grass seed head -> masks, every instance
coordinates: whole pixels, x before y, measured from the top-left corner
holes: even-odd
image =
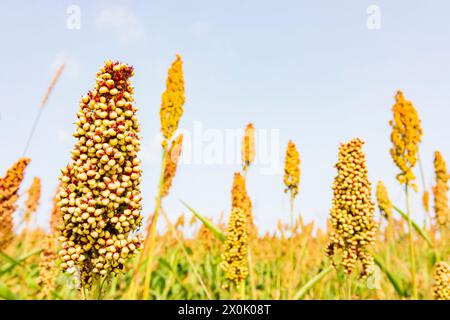
[[[413,169],[418,159],[419,144],[421,141],[423,133],[420,120],[418,114],[411,101],[405,99],[402,92],[398,91],[395,97],[396,102],[392,108],[394,118],[389,122],[392,128],[391,139],[393,146],[390,150],[391,155],[400,172],[397,176],[398,181],[403,184],[417,188],[414,182],[417,179],[413,172]]]
[[[334,257],[338,250],[342,252],[342,264],[347,275],[351,274],[355,267],[358,260],[361,262],[362,266],[361,276],[364,277],[371,273],[374,262],[372,257],[369,252],[369,247],[374,243],[376,231],[378,227],[374,219],[375,205],[371,198],[371,184],[368,179],[368,172],[366,166],[366,159],[362,149],[363,141],[357,138],[345,144],[341,144],[339,152],[339,160],[336,166],[338,172],[333,184],[333,196],[332,207],[330,211],[330,220],[332,228],[326,253],[332,260],[333,265],[335,265]]]
[[[25,221],[29,222],[33,213],[37,210],[38,207],[41,194],[41,182],[40,178],[36,177],[35,177],[28,191],[28,197],[25,203],[26,208],[25,209]]]
[[[434,209],[437,221],[439,225],[444,226],[450,223],[450,209],[448,203],[448,193],[449,187],[448,185],[449,175],[447,171],[446,164],[444,159],[439,151],[436,151],[435,154],[434,165],[435,169],[436,183],[432,190],[434,197]]]
[[[60,255],[63,261],[61,268],[66,271],[80,273],[82,286],[89,288],[93,281],[105,276],[122,272],[128,258],[136,253],[141,244],[140,239],[132,234],[142,224],[140,187],[141,175],[140,161],[137,156],[140,146],[139,125],[136,115],[137,109],[133,103],[133,89],[128,78],[134,75],[134,69],[129,65],[107,60],[97,75],[96,87],[81,99],[78,115],[77,129],[74,135],[77,141],[72,152],[72,161],[65,167],[61,169],[61,185],[58,196],[62,219],[60,239],[62,249]]]
[[[297,150],[296,145],[291,141],[289,141],[286,152],[284,172],[284,183],[286,187],[285,192],[290,192],[293,198],[297,195],[299,186],[300,174],[300,161],[299,154]]]
[[[232,283],[237,286],[246,279],[248,274],[247,251],[248,253],[247,217],[245,212],[241,208],[235,207],[232,210],[226,232],[226,239],[223,245],[223,250],[221,268],[225,271],[227,279]]]
[[[168,72],[168,76],[166,80],[166,89],[162,95],[162,102],[160,110],[161,130],[164,139],[162,143],[164,149],[172,138],[175,131],[177,130],[180,119],[183,113],[183,107],[185,100],[184,78],[183,73],[181,56],[177,55]]]
[[[424,191],[422,197],[422,203],[424,208],[427,213],[429,213],[430,209],[430,203],[429,205],[430,198],[429,200],[430,195],[428,191]]]
[[[242,143],[242,158],[244,170],[245,171],[253,162],[254,164],[256,152],[255,151],[255,131],[254,127],[252,123],[249,123],[246,127]]]
[[[435,267],[433,292],[434,290],[434,300],[450,300],[450,266],[442,261],[437,263]]]
[[[164,177],[162,193],[163,197],[167,196],[171,187],[173,179],[176,173],[178,162],[181,155],[182,149],[183,135],[179,134],[172,142],[167,152],[165,157],[164,172]]]
[[[381,213],[385,218],[389,220],[392,217],[393,205],[390,198],[387,190],[383,182],[379,181],[377,185],[376,191],[376,195],[379,209]]]
[[[232,208],[238,208],[242,210],[245,214],[248,220],[249,226],[252,226],[253,224],[252,203],[246,189],[246,181],[244,177],[239,173],[235,173],[233,182],[232,191]]]
[[[58,271],[56,263],[57,262],[56,241],[54,234],[49,234],[44,240],[44,245],[42,251],[40,255],[39,268],[39,276],[37,282],[39,289],[39,293],[38,295],[40,299],[51,299],[52,295],[51,294],[55,286],[56,278]]]
[[[7,172],[3,178],[0,178],[0,250],[5,249],[11,241],[13,237],[13,214],[17,207],[16,202],[19,196],[18,195],[19,188],[23,180],[25,170],[30,161],[28,158],[20,158]]]

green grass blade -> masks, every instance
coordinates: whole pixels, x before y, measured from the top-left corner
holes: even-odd
[[[218,239],[221,241],[225,241],[226,237],[225,233],[217,226],[208,219],[204,217],[197,212],[195,210],[182,200],[179,201],[199,219],[216,237]]]
[[[4,252],[2,251],[0,251],[0,256],[6,260],[7,260],[11,263],[16,263],[17,261],[17,260],[13,258]]]
[[[434,247],[434,245],[432,241],[424,230],[419,226],[411,219],[411,222],[413,227],[420,236],[427,242],[429,246]],[[393,207],[408,223],[408,216],[401,210],[398,207],[394,206]]]
[[[19,300],[19,297],[17,296],[8,288],[2,283],[0,281],[0,298],[7,300]]]
[[[388,270],[387,269],[385,265],[379,257],[375,255],[373,255],[374,260],[375,262],[378,266],[386,275],[393,286],[395,290],[399,296],[404,297],[405,295],[404,291],[401,286],[399,282],[393,274]]]
[[[18,259],[14,259],[10,257],[9,256],[8,261],[10,258],[13,262],[10,263],[0,270],[0,276],[9,272],[17,266],[26,260],[30,257],[41,252],[42,250],[43,249],[39,249],[34,251]]]
[[[327,267],[318,274],[311,279],[294,295],[293,299],[296,300],[301,300],[311,288],[312,288],[323,278],[333,270],[333,268],[331,267]]]

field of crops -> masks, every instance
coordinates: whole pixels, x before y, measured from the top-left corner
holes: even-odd
[[[363,140],[357,137],[336,147],[335,180],[329,191],[333,193],[327,228],[320,228],[313,222],[305,223],[296,209],[302,172],[301,154],[294,141],[289,141],[285,155],[284,182],[286,196],[290,201],[290,223],[280,221],[264,234],[259,232],[253,216],[251,190],[247,190],[247,173],[251,171],[258,151],[255,146],[255,127],[249,123],[242,138],[242,169],[230,174],[235,176],[228,196],[233,210],[219,218],[214,218],[184,202],[186,213],[171,222],[164,205],[172,200],[170,190],[176,180],[177,166],[182,155],[183,137],[177,130],[184,111],[185,91],[181,56],[177,56],[169,69],[160,109],[162,161],[157,195],[141,192],[140,127],[132,84],[133,66],[108,59],[93,79],[96,85],[81,99],[78,112],[74,117],[76,124],[74,149],[65,151],[73,159],[61,170],[59,187],[55,192],[53,211],[49,212],[50,225],[45,231],[35,227],[32,222],[40,201],[41,181],[37,176],[29,187],[22,183],[28,164],[34,159],[19,156],[0,180],[0,298],[7,299],[349,299],[450,299],[450,212],[448,194],[450,176],[441,153],[436,150],[434,160],[433,185],[427,185],[420,176],[422,169],[419,150],[423,135],[420,113],[400,90],[395,95],[392,108],[390,156],[398,170],[397,180],[404,190],[404,203],[392,203],[383,181],[369,181]],[[413,221],[410,202],[413,197],[421,197],[427,217],[424,221]],[[143,219],[142,198],[156,197],[156,205],[148,219]],[[41,106],[42,111],[64,68],[63,64],[53,78]],[[22,199],[26,206],[20,220],[12,219]],[[158,222],[167,226],[161,233]]]

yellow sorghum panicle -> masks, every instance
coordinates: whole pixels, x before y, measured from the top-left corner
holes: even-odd
[[[243,281],[244,281],[248,274],[247,253],[248,252],[247,217],[245,213],[241,208],[235,207],[232,210],[226,232],[226,239],[223,246],[223,250],[221,267],[225,272],[228,280],[235,285],[239,285]]]
[[[429,204],[429,193],[428,191],[424,191],[422,198],[422,203],[426,212],[428,213],[430,209]]]
[[[185,223],[185,218],[184,214],[181,214],[178,218],[174,226],[176,230],[179,227],[184,227]]]
[[[242,158],[244,169],[244,170],[247,168],[254,162],[256,153],[255,152],[255,131],[254,127],[252,123],[251,123],[249,124],[248,124],[245,130],[244,137],[242,143]]]
[[[379,209],[383,216],[387,219],[388,219],[393,216],[392,215],[393,205],[389,197],[388,191],[387,190],[383,182],[379,181],[377,185],[376,191],[376,195]]]
[[[129,65],[107,60],[97,75],[95,88],[82,98],[78,114],[77,129],[74,135],[77,141],[72,152],[72,161],[65,167],[61,169],[61,187],[58,195],[60,208],[63,219],[60,240],[62,248],[59,253],[63,261],[60,268],[72,273],[77,271],[81,276],[81,285],[89,288],[92,282],[110,274],[119,274],[123,270],[128,258],[136,254],[141,244],[140,239],[132,234],[142,223],[140,186],[141,176],[140,161],[137,156],[140,147],[139,124],[136,115],[137,109],[133,103],[133,89],[128,78],[134,75],[134,69]]]
[[[449,191],[448,181],[450,177],[447,171],[446,164],[440,152],[436,150],[435,155],[434,163],[436,179],[436,185],[432,187],[434,198],[434,209],[437,221],[438,221],[439,225],[443,226],[447,225],[450,221],[450,209],[448,203],[448,189]]]
[[[39,202],[41,194],[41,180],[37,177],[35,177],[28,191],[28,197],[25,203],[26,208],[25,209],[25,221],[29,222],[30,218],[31,220],[31,215],[36,211],[39,204]]]
[[[198,218],[194,215],[192,215],[191,219],[189,221],[189,226],[191,227],[195,224],[197,223]]]
[[[334,266],[333,257],[339,249],[342,251],[342,264],[345,270],[346,274],[351,274],[355,267],[358,260],[360,260],[362,267],[361,277],[363,277],[371,273],[373,262],[373,258],[369,252],[369,246],[373,244],[375,240],[375,234],[378,226],[374,219],[375,205],[371,198],[371,184],[368,179],[368,171],[366,167],[366,160],[362,148],[364,142],[358,138],[344,144],[341,144],[339,152],[339,160],[336,166],[338,172],[333,185],[333,198],[332,207],[330,211],[330,221],[332,228],[326,252],[331,259]]]
[[[176,173],[178,163],[182,150],[183,135],[181,134],[173,140],[167,153],[165,157],[164,172],[164,176],[162,192],[162,196],[164,197],[168,195],[174,177]]]
[[[61,222],[61,212],[58,206],[58,197],[57,197],[60,186],[60,184],[57,189],[57,192],[54,198],[53,206],[50,217],[50,234],[47,235],[44,242],[43,250],[40,255],[39,270],[39,276],[37,282],[40,289],[39,295],[41,299],[51,299],[51,292],[54,288],[58,272],[57,263],[57,244],[56,242],[58,233],[58,229]]]
[[[416,178],[413,172],[413,169],[418,159],[418,151],[421,140],[423,134],[419,117],[416,110],[411,102],[405,99],[402,92],[398,91],[395,97],[396,102],[392,108],[394,118],[389,122],[392,127],[391,139],[393,146],[390,150],[391,155],[395,163],[401,171],[397,176],[399,182],[408,186],[410,185],[416,188],[414,182]]]
[[[183,113],[183,105],[185,101],[185,96],[184,81],[181,56],[177,55],[168,72],[168,76],[166,80],[166,90],[162,95],[162,102],[160,110],[161,129],[164,139],[162,144],[165,148],[178,127],[179,121]]]
[[[57,256],[55,238],[55,234],[50,234],[45,237],[44,244],[42,251],[40,255],[39,268],[39,276],[37,280],[37,283],[39,287],[39,299],[51,299],[51,293],[55,285],[57,273],[58,270],[56,266]]]
[[[57,233],[62,222],[62,218],[61,211],[58,205],[59,200],[58,196],[61,185],[60,183],[56,189],[56,193],[53,199],[53,205],[52,210],[50,216],[50,233],[53,234],[57,234]]]
[[[252,226],[253,224],[252,203],[250,198],[247,193],[246,188],[246,181],[244,177],[239,173],[235,173],[233,182],[232,193],[232,208],[238,208],[242,210],[245,214],[248,219],[249,226]]]
[[[284,183],[286,187],[285,192],[291,192],[291,194],[294,198],[297,195],[299,186],[300,174],[300,161],[299,154],[294,143],[291,141],[289,141],[286,152],[285,164],[284,173]]]
[[[433,292],[434,290],[434,300],[450,300],[450,266],[446,263],[441,261],[437,263],[435,267]]]
[[[7,172],[3,178],[0,178],[0,250],[4,250],[13,238],[13,214],[17,207],[16,202],[18,198],[18,191],[23,179],[25,170],[31,159],[26,158],[20,158]]]
[[[197,234],[197,238],[200,242],[201,240],[202,247],[209,251],[210,250],[213,248],[214,237],[210,230],[203,224],[201,224]]]

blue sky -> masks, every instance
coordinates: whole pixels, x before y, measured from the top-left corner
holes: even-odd
[[[0,3],[0,36],[2,40],[0,85],[3,91],[0,113],[0,172],[4,173],[23,152],[31,126],[38,112],[39,103],[59,63],[66,62],[67,66],[45,109],[28,153],[32,159],[22,191],[26,190],[35,175],[43,179],[43,196],[38,214],[38,224],[46,227],[60,167],[66,164],[75,141],[72,137],[79,98],[94,86],[95,74],[107,58],[126,62],[135,66],[136,74],[132,80],[142,129],[142,140],[144,215],[153,210],[159,170],[159,108],[167,71],[177,52],[183,56],[187,98],[180,128],[192,135],[197,122],[206,130],[223,133],[228,129],[239,130],[252,121],[256,128],[276,132],[278,144],[273,148],[279,157],[280,170],[287,141],[292,138],[298,146],[301,159],[301,182],[296,207],[307,221],[314,220],[322,227],[327,219],[339,143],[358,136],[364,139],[371,181],[384,180],[394,201],[403,207],[402,190],[395,180],[396,169],[389,155],[389,120],[396,90],[401,88],[418,109],[425,130],[421,151],[428,186],[433,180],[432,162],[434,150],[440,149],[446,159],[450,159],[450,147],[448,121],[450,114],[450,45],[449,2],[445,1],[200,1],[4,1]],[[170,195],[163,204],[172,218],[185,211],[177,199],[183,199],[204,214],[214,217],[229,211],[233,172],[239,170],[239,164],[186,163],[180,166]],[[254,203],[255,219],[261,230],[275,230],[277,219],[289,220],[288,200],[283,191],[282,174],[264,174],[264,165],[258,164],[251,169],[248,179],[248,189]],[[80,7],[80,29],[67,29],[67,9],[71,4]],[[377,5],[380,10],[380,30],[370,30],[367,26],[367,7]],[[413,200],[415,218],[421,219],[420,193]]]

